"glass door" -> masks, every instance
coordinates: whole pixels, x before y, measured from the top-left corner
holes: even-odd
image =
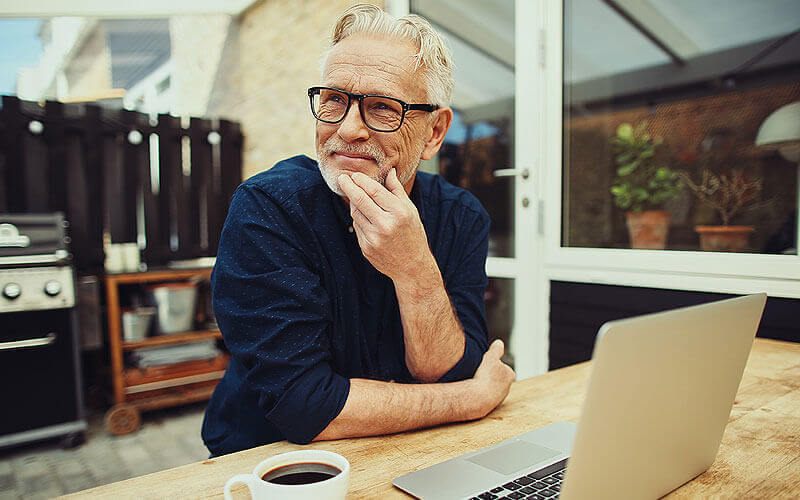
[[[421,165],[422,169],[440,175],[453,184],[468,190],[478,198],[491,216],[487,270],[489,281],[485,297],[490,338],[502,338],[507,346],[505,360],[515,368],[519,379],[545,371],[547,357],[531,355],[533,309],[521,299],[530,296],[532,263],[535,258],[530,231],[523,230],[535,217],[536,204],[530,192],[535,174],[535,165],[530,154],[519,154],[529,149],[530,133],[521,139],[518,113],[519,105],[516,93],[516,21],[514,0],[410,0],[409,11],[427,18],[445,38],[453,53],[455,85],[452,102],[454,122],[437,157]]]

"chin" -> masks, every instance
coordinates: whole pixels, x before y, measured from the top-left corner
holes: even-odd
[[[340,197],[345,197],[339,186],[337,178],[342,172],[325,164],[325,162],[319,162],[319,168],[320,172],[325,182],[329,189]]]

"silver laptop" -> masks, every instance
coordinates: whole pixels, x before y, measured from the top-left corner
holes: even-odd
[[[763,293],[606,323],[601,327],[595,344],[589,384],[579,424],[557,422],[485,448],[394,479],[393,485],[419,498],[437,500],[470,498],[555,499],[658,498],[707,470],[715,459],[767,297]]]

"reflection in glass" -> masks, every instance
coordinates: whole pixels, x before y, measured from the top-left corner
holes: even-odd
[[[505,278],[489,278],[485,294],[485,302],[490,343],[497,338],[502,339],[506,347],[506,351],[502,359],[513,368],[514,364],[514,357],[510,350],[510,341],[513,316],[514,280]]]
[[[777,149],[755,145],[760,127],[773,112],[800,99],[800,2],[782,2],[777,9],[764,9],[756,3],[742,0],[730,2],[691,2],[679,0],[651,5],[658,15],[646,15],[632,6],[628,12],[601,0],[566,0],[565,6],[564,55],[564,158],[562,240],[564,246],[582,247],[631,248],[631,237],[624,209],[616,205],[609,189],[621,175],[639,167],[638,160],[621,154],[612,141],[621,125],[640,126],[653,142],[652,161],[680,175],[682,188],[678,196],[656,206],[670,215],[665,249],[678,250],[740,251],[797,254],[798,165],[782,156]],[[737,226],[745,233],[736,245],[727,239]]]
[[[454,85],[451,106],[455,113],[454,122],[437,157],[428,165],[422,165],[421,169],[441,174],[448,182],[466,189],[476,196],[489,213],[491,220],[489,239],[489,257],[514,257],[514,177],[496,171],[514,169],[514,98],[515,94],[514,41],[514,0],[489,0],[477,2],[459,2],[451,0],[411,0],[410,12],[426,17],[442,35],[451,50],[454,64]]]
[[[489,240],[489,256],[513,257],[513,232],[514,178],[494,176],[495,170],[513,168],[513,134],[511,117],[492,120],[477,120],[470,122],[464,120],[465,113],[456,111],[454,122],[439,153],[439,174],[452,184],[465,188],[477,197],[489,213],[491,221]]]

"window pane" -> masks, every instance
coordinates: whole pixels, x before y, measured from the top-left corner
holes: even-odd
[[[495,257],[514,257],[514,177],[509,175],[514,166],[514,0],[496,0],[476,2],[453,2],[441,0],[412,0],[411,11],[428,18],[446,40],[452,51],[454,66],[454,87],[451,106],[454,111],[454,121],[434,162],[426,169],[439,174],[449,182],[466,189],[476,196],[489,213],[491,220],[489,239],[489,255]]]
[[[564,158],[562,240],[564,247],[655,248],[797,254],[798,163],[800,151],[797,123],[800,118],[800,2],[772,1],[769,9],[747,0],[698,2],[686,0],[632,4],[625,11],[600,0],[565,0],[564,5]],[[653,209],[661,211],[662,230],[637,221],[638,214]]]

